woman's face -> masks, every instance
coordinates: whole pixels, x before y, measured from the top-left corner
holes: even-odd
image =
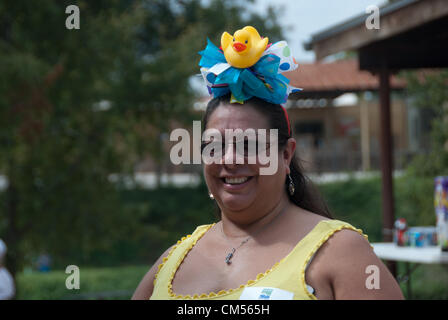
[[[269,124],[267,118],[250,105],[222,104],[213,111],[208,120],[207,129],[215,129],[220,132],[225,146],[223,151],[222,164],[204,164],[204,175],[209,189],[220,207],[227,215],[231,215],[235,218],[239,217],[241,222],[251,217],[263,216],[267,210],[271,210],[286,194],[284,185],[286,176],[289,172],[289,165],[295,146],[295,139],[290,139],[284,150],[278,150],[278,164],[274,174],[270,175],[260,175],[260,168],[267,167],[271,164],[261,164],[257,156],[255,164],[248,164],[247,157],[244,164],[236,164],[236,152],[235,141],[225,141],[225,129],[240,129],[244,131],[248,129],[254,129],[257,134],[259,129],[266,129],[267,138],[269,142]],[[252,213],[248,216],[241,217],[237,215],[243,211]],[[233,152],[228,151],[233,147]],[[230,165],[225,162],[232,162]]]

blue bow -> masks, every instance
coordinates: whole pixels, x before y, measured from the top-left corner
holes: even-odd
[[[281,60],[277,55],[269,54],[261,57],[257,63],[251,67],[242,69],[230,66],[229,68],[217,75],[211,73],[207,74],[207,79],[212,85],[209,90],[215,98],[227,94],[231,92],[237,101],[242,102],[254,97],[258,97],[274,104],[282,104],[286,102],[288,97],[288,91],[289,79],[278,73],[279,65]],[[227,63],[223,52],[208,39],[206,49],[198,53],[202,56],[198,66],[206,68],[210,68],[219,63]]]

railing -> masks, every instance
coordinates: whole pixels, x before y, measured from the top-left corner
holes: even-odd
[[[304,161],[303,164],[307,172],[314,172],[318,173],[325,172],[336,172],[359,171],[363,170],[362,156],[361,152],[331,153],[324,151],[316,151],[309,159]],[[405,169],[409,164],[416,153],[408,151],[394,151],[394,169],[401,170]],[[370,166],[369,170],[381,170],[381,158],[379,153],[370,153]]]

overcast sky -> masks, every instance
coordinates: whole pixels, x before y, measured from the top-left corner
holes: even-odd
[[[279,20],[285,31],[286,39],[293,51],[294,56],[298,62],[310,62],[314,61],[314,53],[303,50],[303,43],[311,39],[312,35],[360,14],[365,14],[366,8],[370,5],[376,5],[380,6],[386,2],[386,0],[256,0],[256,5],[253,9],[263,13],[269,5],[277,7],[283,7]]]

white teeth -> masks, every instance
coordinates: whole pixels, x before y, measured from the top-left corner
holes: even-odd
[[[227,178],[229,177],[225,178],[225,182],[229,184],[240,184],[245,182],[250,178],[248,177],[232,178]]]

